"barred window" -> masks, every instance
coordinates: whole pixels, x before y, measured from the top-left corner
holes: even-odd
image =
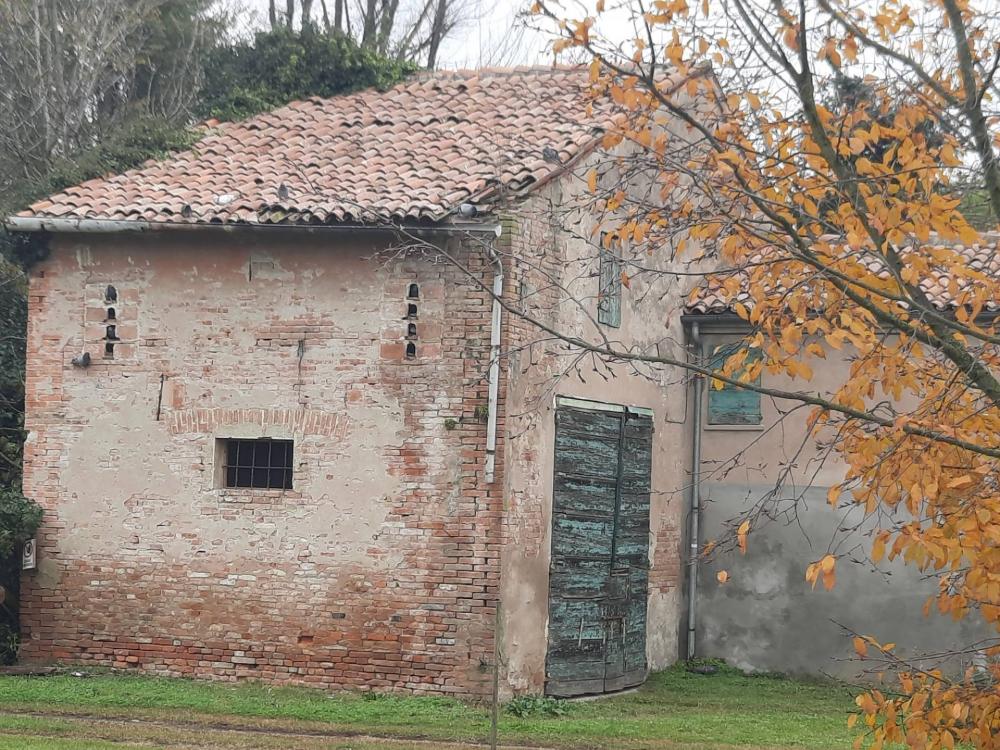
[[[289,440],[261,439],[225,439],[224,444],[223,488],[292,489],[293,465],[293,442]]]

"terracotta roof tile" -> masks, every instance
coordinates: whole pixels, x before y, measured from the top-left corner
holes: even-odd
[[[694,290],[685,309],[688,314],[718,314],[732,312],[736,303],[753,306],[746,288],[749,275],[743,270],[708,278],[706,283]],[[980,242],[969,245],[944,243],[932,240],[928,246],[935,247],[947,247],[961,255],[969,268],[982,274],[995,283],[1000,283],[1000,234],[986,233],[981,236]],[[949,276],[939,270],[934,270],[920,282],[920,287],[937,310],[951,310],[959,305],[949,288]],[[727,294],[723,286],[723,280],[734,273],[741,279],[741,287],[735,295]],[[983,280],[962,279],[957,285],[959,295],[967,291],[972,291],[974,286],[986,284]],[[888,272],[874,259],[868,266],[871,272],[883,278],[888,278]],[[990,312],[1000,311],[1000,298],[986,303],[985,309]],[[910,253],[917,252],[919,248],[907,247],[900,250],[903,258]],[[783,294],[786,290],[779,284],[774,287],[774,294]],[[751,263],[759,263],[763,257],[752,259]]]
[[[609,103],[597,102],[589,114],[586,109],[589,81],[585,67],[441,73],[416,77],[383,92],[371,90],[325,99],[312,97],[250,119],[213,128],[191,149],[116,176],[92,180],[36,203],[19,216],[196,223],[335,223],[340,222],[437,221],[464,202],[487,203],[500,186],[509,191],[524,190],[562,168],[541,156],[545,147],[555,148],[564,164],[586,152],[615,118]]]

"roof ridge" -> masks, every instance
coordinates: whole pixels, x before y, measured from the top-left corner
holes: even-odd
[[[556,64],[544,65],[540,64],[504,67],[490,66],[479,68],[464,68],[425,70],[419,71],[400,83],[404,85],[411,81],[429,81],[437,79],[499,78],[533,75],[540,76],[544,75],[582,73],[586,70],[587,66],[580,64]]]

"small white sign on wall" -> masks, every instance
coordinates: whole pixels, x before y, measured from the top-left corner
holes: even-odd
[[[33,538],[26,541],[23,546],[22,555],[22,570],[32,570],[36,568],[36,540]]]

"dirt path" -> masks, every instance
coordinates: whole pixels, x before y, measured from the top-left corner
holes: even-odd
[[[41,741],[48,738],[56,748],[58,740],[70,740],[74,746],[87,747],[87,742],[97,744],[113,743],[128,747],[152,747],[176,750],[195,748],[202,750],[285,750],[425,750],[438,747],[447,750],[479,750],[489,745],[482,742],[452,742],[421,738],[377,737],[339,726],[320,728],[312,722],[287,722],[249,718],[245,720],[207,716],[203,718],[179,717],[175,719],[113,715],[98,716],[67,712],[16,711],[4,711],[0,719],[0,740],[21,738],[29,748],[28,740],[38,740],[38,747],[47,747]],[[503,750],[556,750],[543,745],[503,744]]]

